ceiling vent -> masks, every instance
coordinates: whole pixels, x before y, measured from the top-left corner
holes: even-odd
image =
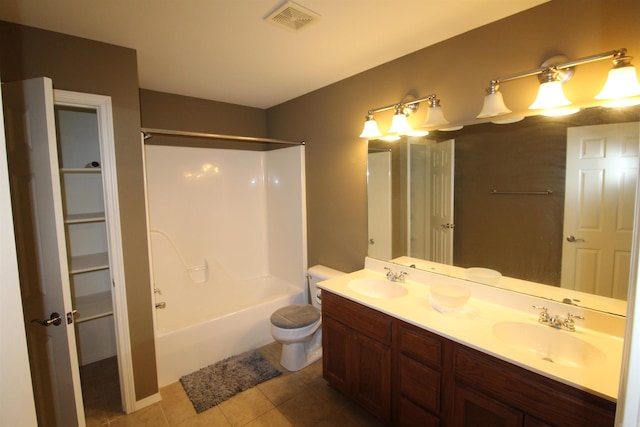
[[[321,16],[310,10],[291,1],[286,1],[266,17],[264,19],[268,22],[292,32],[299,32],[315,23],[320,19]]]

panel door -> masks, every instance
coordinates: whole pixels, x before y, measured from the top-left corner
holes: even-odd
[[[454,180],[454,140],[448,140],[431,146],[431,187],[430,198],[431,216],[430,220],[431,234],[430,260],[445,264],[453,264],[453,240],[454,226],[453,222],[454,214],[453,192]]]
[[[639,123],[587,126],[568,129],[564,226],[562,271],[561,280],[562,287],[625,300],[629,277],[631,246],[635,209],[636,185],[639,155]]]
[[[66,314],[72,311],[59,172],[56,145],[52,81],[46,77],[20,82],[3,84],[3,96],[7,142],[20,278],[27,337],[39,426],[76,426],[85,424],[79,375],[73,320],[67,322]],[[61,321],[53,322],[56,312]],[[47,319],[51,319],[49,326],[42,325]]]
[[[391,152],[382,152],[368,153],[368,160],[367,171],[368,191],[367,195],[368,203],[368,237],[369,241],[368,256],[378,259],[385,260],[390,260],[392,256],[392,238],[391,189]]]

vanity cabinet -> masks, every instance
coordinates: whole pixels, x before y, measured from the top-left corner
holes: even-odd
[[[323,324],[323,376],[335,388],[358,403],[369,412],[385,422],[390,422],[391,406],[390,402],[391,372],[391,342],[392,318],[377,311],[326,292],[322,296]]]
[[[586,426],[614,426],[616,404],[614,403],[490,356],[459,344],[451,342],[453,348],[454,404],[455,426],[468,426],[491,425],[538,427],[547,426],[579,427]],[[478,420],[487,420],[484,424]]]
[[[441,338],[422,329],[398,320],[394,324],[394,373],[394,381],[393,401],[396,424],[403,426],[414,426],[435,427],[440,425],[440,415],[442,408],[442,361],[443,343]]]
[[[514,365],[334,294],[324,291],[322,295],[323,325],[323,375],[331,385],[353,399],[374,415],[393,426],[454,427],[597,427],[614,426],[615,403]]]

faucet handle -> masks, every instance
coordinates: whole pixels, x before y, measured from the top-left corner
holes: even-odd
[[[549,322],[550,318],[549,314],[548,313],[548,308],[543,306],[538,305],[534,305],[531,307],[542,310],[539,315],[539,317],[538,321],[541,323],[545,323]]]
[[[579,315],[575,315],[571,313],[568,313],[566,318],[563,323],[563,326],[570,331],[575,331],[575,324],[574,319],[579,319],[584,320],[584,316]]]

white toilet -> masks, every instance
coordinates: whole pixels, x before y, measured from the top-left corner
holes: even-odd
[[[274,339],[282,344],[281,365],[289,371],[297,371],[320,359],[322,355],[321,304],[320,291],[316,286],[318,282],[336,277],[346,273],[321,265],[317,265],[308,269],[307,281],[311,298],[311,304],[294,304],[283,307],[275,311],[271,317],[271,333]]]

